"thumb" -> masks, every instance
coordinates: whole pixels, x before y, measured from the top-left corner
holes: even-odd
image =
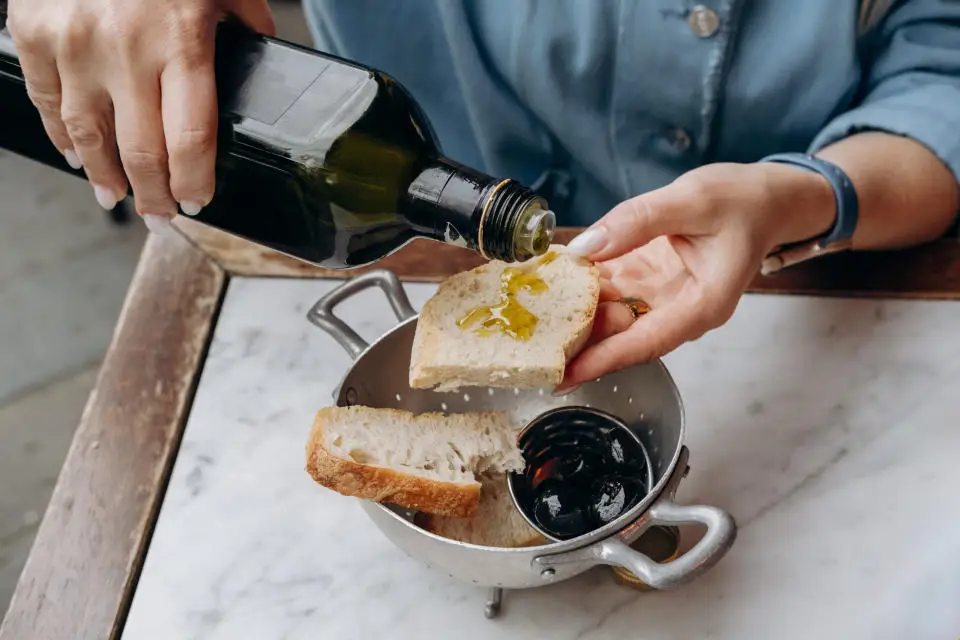
[[[224,10],[244,23],[251,29],[265,35],[276,36],[276,25],[267,0],[228,0],[224,5]]]
[[[569,243],[568,250],[582,255],[594,261],[604,261],[613,259],[646,244],[657,237],[667,235],[697,235],[704,232],[701,223],[703,207],[698,205],[682,188],[673,184],[627,200],[622,202],[609,211],[606,215]]]

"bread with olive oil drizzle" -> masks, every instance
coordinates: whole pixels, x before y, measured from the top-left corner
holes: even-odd
[[[408,382],[412,388],[454,391],[462,387],[534,388],[553,388],[562,381],[567,363],[583,348],[592,328],[599,297],[599,273],[596,265],[581,257],[564,251],[563,247],[553,246],[546,255],[520,264],[492,261],[482,266],[453,276],[444,281],[422,309],[413,340]],[[524,286],[523,275],[508,292],[513,299],[507,314],[502,311],[505,299],[503,281],[505,275],[519,271],[541,280],[544,286]],[[528,335],[515,335],[526,331]]]

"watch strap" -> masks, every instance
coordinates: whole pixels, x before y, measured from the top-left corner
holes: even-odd
[[[859,215],[859,200],[852,182],[844,171],[836,165],[819,157],[801,153],[779,153],[762,158],[759,162],[773,162],[790,165],[817,173],[825,178],[831,186],[834,193],[836,205],[836,214],[834,226],[824,235],[815,239],[783,247],[772,253],[765,259],[762,268],[763,274],[769,274],[802,261],[829,253],[849,249],[857,226]]]

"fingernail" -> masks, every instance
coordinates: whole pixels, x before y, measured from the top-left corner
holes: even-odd
[[[66,149],[63,153],[65,159],[69,166],[74,169],[77,170],[81,169],[83,165],[77,154],[71,149]]]
[[[594,254],[602,250],[607,243],[607,239],[605,230],[596,226],[585,231],[573,239],[567,246],[569,252],[587,256]]]
[[[108,188],[94,184],[93,187],[95,198],[99,205],[108,211],[113,209],[119,201],[114,192]]]
[[[552,394],[555,397],[563,397],[568,395],[574,392],[580,388],[581,384],[577,384],[573,386],[568,388],[558,388],[553,391]]]
[[[181,202],[180,207],[182,211],[185,215],[191,216],[195,216],[203,209],[203,205],[193,202]]]
[[[146,226],[152,233],[163,234],[169,233],[171,227],[170,224],[170,219],[165,216],[152,214],[145,214],[142,216]]]

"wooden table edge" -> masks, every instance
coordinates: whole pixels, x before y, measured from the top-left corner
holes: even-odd
[[[147,240],[100,371],[77,428],[30,553],[0,628],[0,640],[105,639],[120,636],[192,400],[228,275],[202,251],[176,234],[164,237],[152,235]]]
[[[904,250],[836,254],[792,268],[773,276],[765,277],[758,275],[747,291],[753,293],[854,297],[946,299],[960,298],[960,241],[944,239],[923,246]],[[456,273],[482,264],[483,260],[475,252],[426,240],[417,240],[376,264],[347,271],[322,269],[269,250],[188,219],[177,220],[178,229],[194,244],[231,275],[253,277],[322,278],[344,279],[376,268],[391,269],[404,281],[438,282]],[[565,244],[581,230],[574,228],[559,228],[556,241]]]
[[[176,223],[178,233],[148,238],[95,387],[86,406],[29,557],[0,628],[0,640],[120,637],[179,445],[229,277],[347,278],[374,268],[389,268],[406,281],[435,282],[483,262],[472,252],[428,241],[416,241],[375,265],[347,271],[331,271],[304,264],[184,218]],[[960,299],[960,243],[945,239],[917,248],[896,252],[851,253],[827,257],[768,278],[758,277],[748,290],[755,293],[881,298]],[[559,229],[558,241],[567,242],[579,230]]]

